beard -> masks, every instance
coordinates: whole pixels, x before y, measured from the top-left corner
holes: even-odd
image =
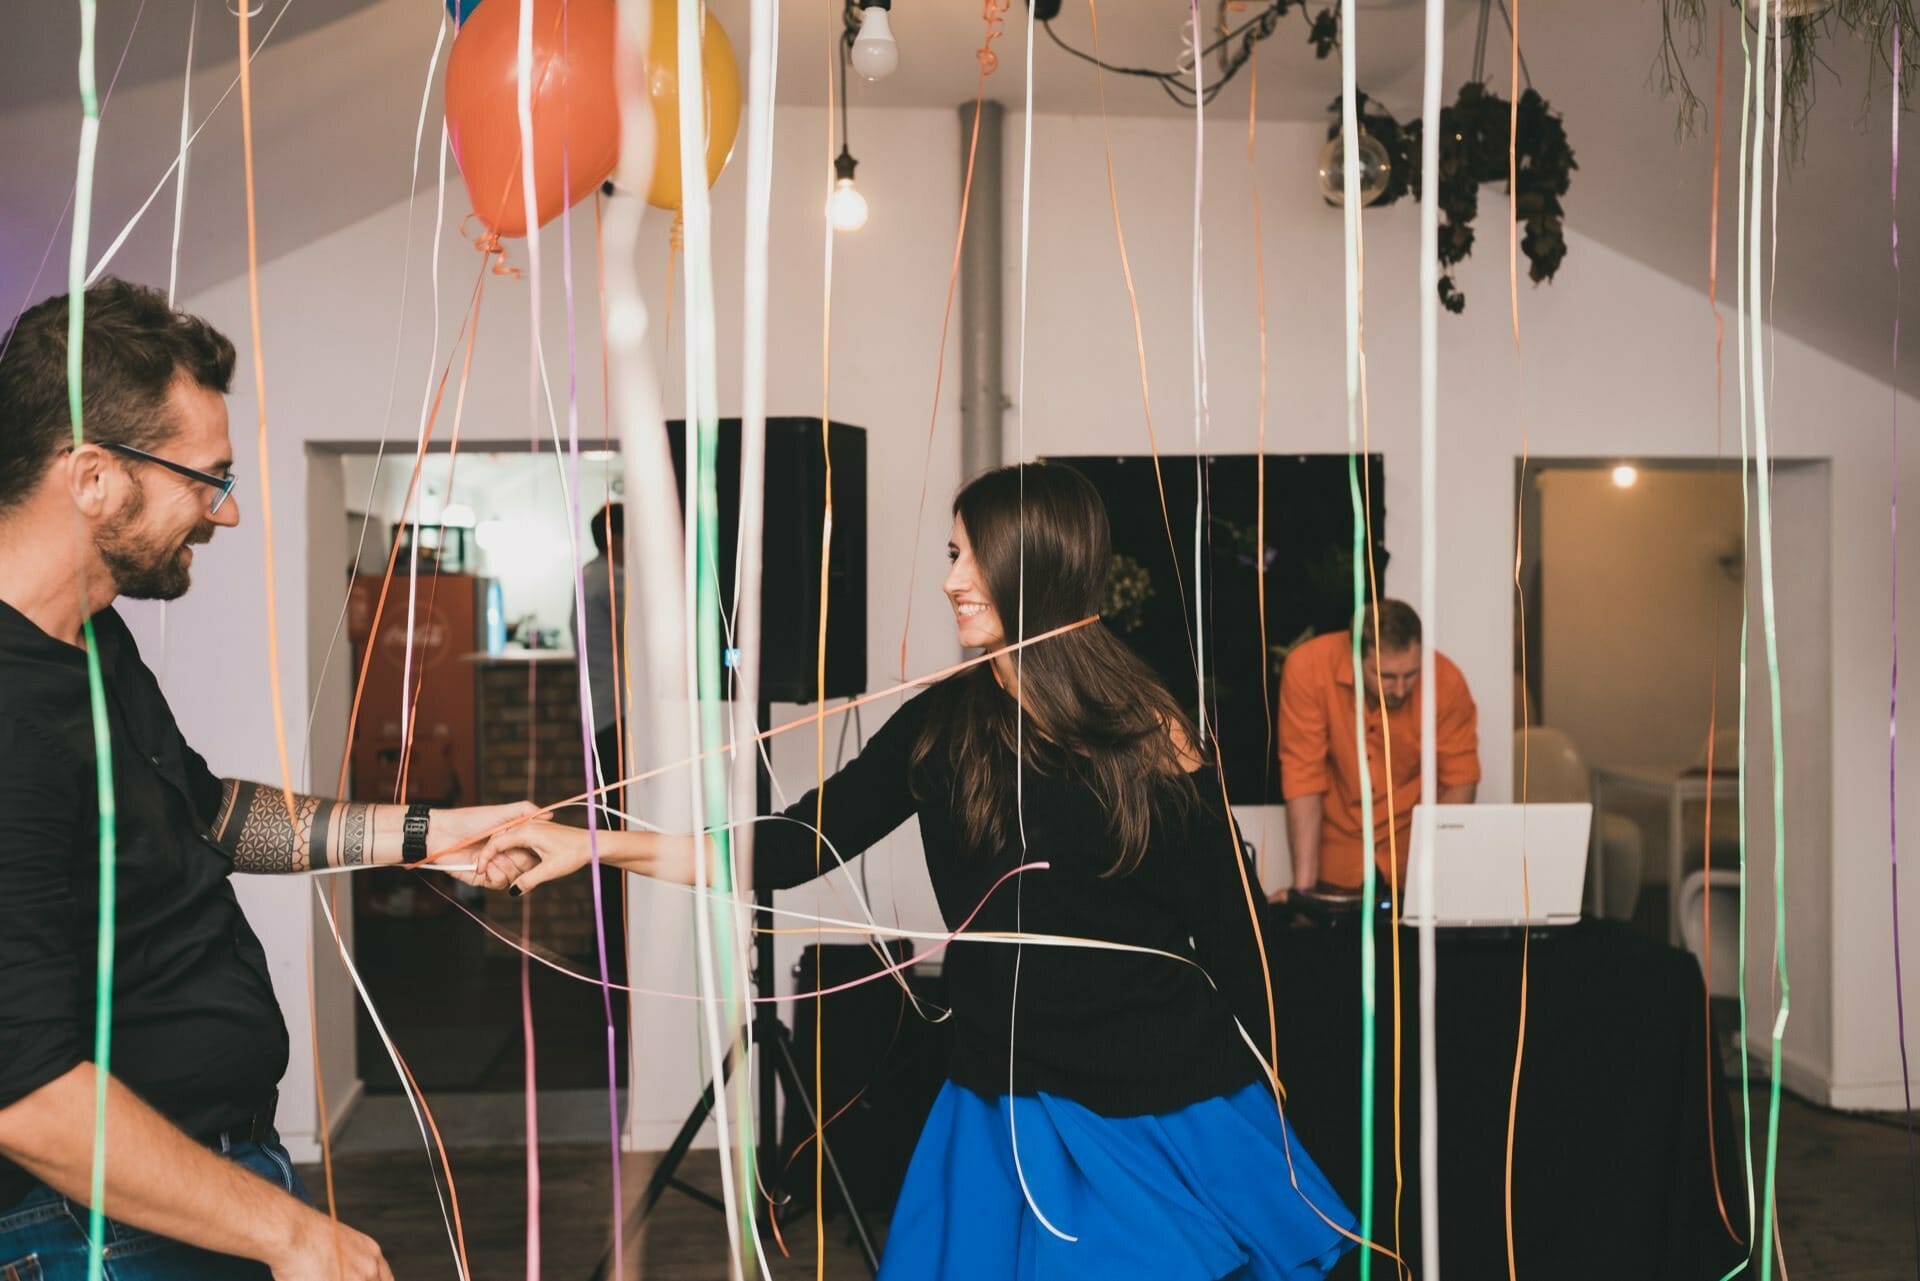
[[[144,498],[136,498],[122,514],[117,528],[96,534],[96,549],[114,578],[118,594],[133,599],[169,601],[181,597],[190,587],[190,561],[185,548],[211,540],[215,527],[211,521],[202,520],[184,541],[144,534],[135,528],[144,509]]]
[[[1377,689],[1369,688],[1366,692],[1366,700],[1369,706],[1375,710],[1383,709],[1389,712],[1400,711],[1409,701],[1410,695],[1392,696],[1383,696]]]

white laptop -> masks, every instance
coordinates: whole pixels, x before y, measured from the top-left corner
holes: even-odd
[[[1438,805],[1434,809],[1432,848],[1422,841],[1424,806],[1415,806],[1402,918],[1407,925],[1421,925],[1429,919],[1438,927],[1507,927],[1575,924],[1581,916],[1592,811],[1589,803]],[[1433,867],[1431,900],[1423,895],[1421,866],[1430,857]]]

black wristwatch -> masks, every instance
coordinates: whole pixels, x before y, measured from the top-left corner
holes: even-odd
[[[408,807],[403,823],[402,861],[406,863],[416,863],[424,860],[427,855],[427,837],[431,811],[427,805],[415,804]]]

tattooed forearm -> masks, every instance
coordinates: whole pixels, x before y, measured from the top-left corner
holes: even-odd
[[[315,869],[367,863],[371,837],[371,805],[294,795],[291,814],[283,791],[248,782],[225,779],[221,807],[211,832],[214,841],[233,859],[236,870],[257,873],[300,872]]]
[[[251,783],[229,780],[223,783],[223,801],[212,831],[213,840],[231,856],[237,870],[252,872],[281,872],[304,871],[313,866],[309,844],[319,818],[320,802],[315,798],[294,796],[291,813],[284,793]]]

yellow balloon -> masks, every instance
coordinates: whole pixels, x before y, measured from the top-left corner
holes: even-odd
[[[678,211],[682,204],[680,146],[677,0],[654,0],[648,62],[648,86],[656,127],[656,157],[646,199],[657,208]],[[708,133],[707,182],[710,187],[729,160],[738,129],[741,110],[741,80],[733,48],[721,24],[709,13],[704,27],[703,58]]]

